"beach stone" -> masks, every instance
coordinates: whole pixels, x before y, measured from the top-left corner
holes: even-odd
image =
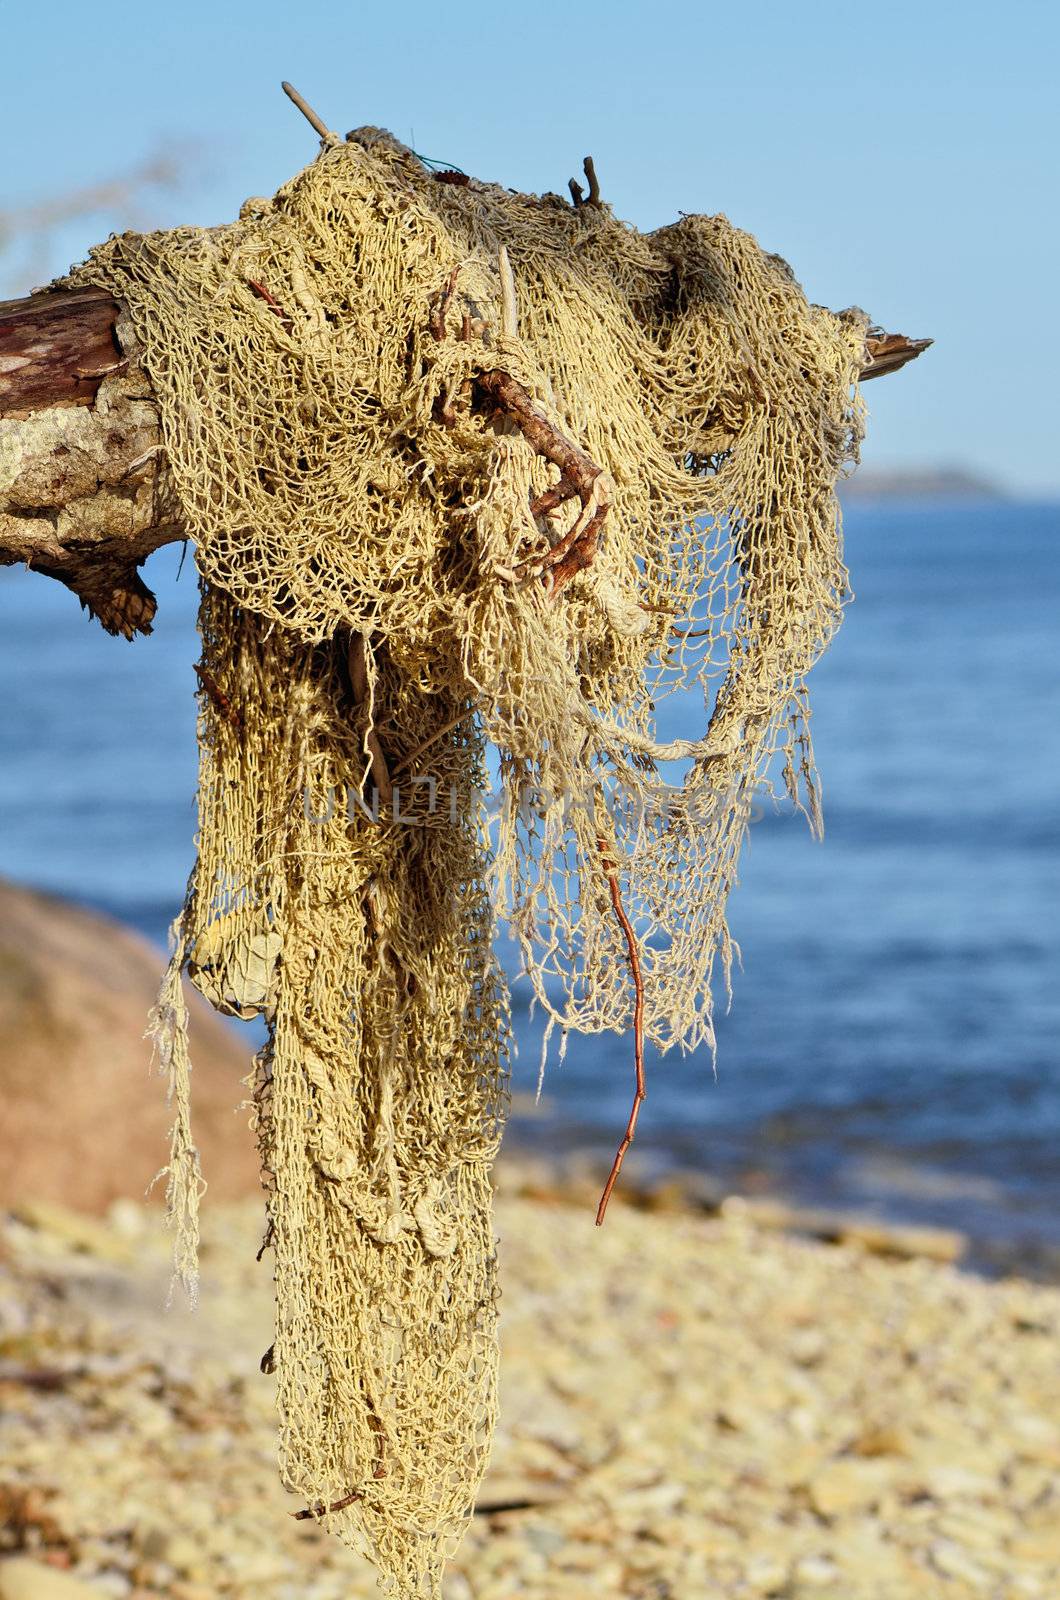
[[[828,1341],[823,1331],[815,1326],[797,1329],[789,1341],[789,1352],[797,1364],[803,1367],[813,1367],[820,1363],[828,1351]]]
[[[869,1426],[854,1441],[851,1447],[853,1454],[868,1458],[892,1456],[907,1456],[910,1452],[910,1441],[908,1433],[899,1428],[891,1426]]]
[[[104,1261],[125,1264],[133,1259],[132,1247],[111,1228],[97,1221],[92,1217],[58,1204],[40,1200],[23,1200],[12,1207],[15,1216],[26,1225],[46,1233],[71,1248],[84,1251]]]
[[[794,1582],[798,1588],[805,1589],[819,1590],[835,1585],[840,1576],[836,1564],[829,1557],[820,1555],[805,1555],[796,1562],[793,1573]]]
[[[158,1553],[158,1557],[181,1576],[198,1578],[205,1575],[205,1564],[201,1543],[185,1534],[173,1533],[163,1537]]]
[[[962,1546],[970,1546],[985,1559],[992,1560],[995,1556],[1004,1561],[1003,1551],[1008,1541],[1018,1530],[1017,1519],[1009,1512],[996,1512],[980,1501],[956,1511],[948,1512],[937,1519],[935,1526],[940,1535]]]
[[[977,1590],[983,1590],[993,1585],[995,1581],[994,1575],[980,1564],[957,1544],[949,1541],[938,1541],[932,1548],[932,1561],[937,1570],[945,1576],[954,1578]]]
[[[813,1476],[809,1485],[810,1499],[814,1509],[823,1516],[831,1518],[875,1505],[894,1481],[894,1468],[889,1461],[856,1458],[831,1461]]]
[[[0,1561],[0,1600],[100,1600],[107,1593],[106,1589],[85,1582],[60,1569],[25,1557],[16,1556]]]
[[[1049,1524],[1018,1535],[1011,1541],[1010,1550],[1014,1560],[1060,1569],[1060,1505],[1054,1509],[1054,1520]]]
[[[744,1574],[745,1581],[754,1594],[764,1596],[779,1595],[784,1590],[788,1577],[788,1563],[774,1556],[765,1555],[756,1558],[748,1564]]]
[[[852,1219],[839,1227],[838,1236],[841,1243],[854,1244],[874,1254],[904,1258],[921,1258],[944,1263],[951,1263],[960,1259],[967,1249],[967,1239],[957,1231],[939,1228],[887,1225]]]
[[[5,1111],[0,1119],[0,1205],[35,1200],[96,1213],[123,1196],[140,1200],[166,1158],[170,1116],[162,1083],[150,1072],[152,1045],[144,1036],[166,961],[162,952],[110,919],[60,899],[0,880],[0,1093]],[[258,1189],[258,1161],[246,1118],[233,1114],[245,1095],[240,1081],[250,1068],[251,1048],[193,992],[188,995],[191,1053],[195,1066],[196,1136],[212,1191],[219,1199],[253,1195]]]
[[[988,1498],[998,1490],[997,1480],[989,1474],[949,1461],[935,1463],[922,1474],[923,1487],[936,1501],[943,1502],[963,1498]]]
[[[510,1195],[497,1203],[505,1289],[503,1402],[493,1467],[479,1504],[526,1498],[532,1508],[475,1517],[453,1566],[449,1600],[580,1599],[588,1593],[639,1600],[944,1600],[1055,1600],[1060,1591],[1052,1417],[1056,1380],[1053,1341],[1016,1327],[1054,1328],[1060,1319],[1057,1289],[977,1280],[925,1259],[903,1261],[684,1213],[616,1209],[604,1231],[561,1199],[540,1203]],[[260,1204],[204,1207],[204,1295],[196,1317],[161,1313],[168,1263],[149,1216],[140,1237],[121,1211],[102,1227],[135,1250],[103,1271],[70,1247],[48,1256],[37,1244],[50,1236],[0,1216],[0,1294],[10,1326],[78,1378],[54,1390],[23,1385],[0,1397],[0,1460],[20,1484],[40,1486],[59,1529],[75,1531],[78,1580],[122,1599],[367,1600],[375,1591],[372,1571],[336,1540],[287,1516],[292,1504],[276,1480],[273,1390],[257,1369],[273,1328],[269,1276],[253,1262],[261,1234]],[[807,1365],[808,1336],[820,1333],[827,1349]]]
[[[1051,1417],[1026,1413],[1020,1413],[1010,1419],[1010,1425],[1018,1437],[1019,1453],[1027,1459],[1060,1467],[1060,1428]]]

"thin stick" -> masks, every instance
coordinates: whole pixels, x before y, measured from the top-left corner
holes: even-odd
[[[865,357],[860,376],[862,382],[899,369],[932,345],[933,339],[913,339],[901,334],[890,334],[881,331],[870,332],[865,342]]]
[[[434,338],[440,342],[446,337],[446,317],[456,290],[461,267],[458,263],[452,269],[445,287],[439,296],[430,314],[429,328]]]
[[[559,469],[562,499],[574,498],[566,494],[567,485],[573,485],[583,508],[574,525],[539,562],[549,583],[549,594],[553,599],[571,578],[591,565],[598,548],[601,530],[611,503],[610,478],[572,441],[566,438],[544,413],[526,389],[502,369],[478,373],[477,383],[510,418],[537,452]]]
[[[398,761],[391,770],[391,775],[396,776],[404,771],[428,749],[446,734],[459,727],[468,720],[471,714],[466,708],[459,715],[436,730],[409,753]]]
[[[199,664],[195,664],[194,670],[204,691],[226,721],[239,732],[243,732],[243,721],[242,714],[220,687],[209,671]]]
[[[269,308],[278,317],[288,333],[293,332],[293,325],[291,317],[284,307],[264,284],[252,279],[246,279],[247,285]]]
[[[323,141],[330,144],[339,142],[337,133],[327,128],[324,122],[313,110],[297,90],[285,79],[281,84],[283,91],[296,107],[300,110]]]
[[[531,502],[531,513],[538,516],[577,496],[581,503],[581,512],[570,529],[542,556],[523,563],[521,568],[537,567],[545,582],[549,601],[555,601],[565,584],[593,563],[612,498],[611,479],[571,440],[565,437],[523,385],[502,369],[479,371],[475,380],[497,408],[512,421],[534,449],[560,471],[559,483]],[[428,326],[434,338],[440,341],[446,336],[446,314],[455,289],[458,268],[454,268],[447,283],[430,312]],[[504,246],[499,251],[504,323],[508,329],[517,319],[514,279]],[[443,406],[441,416],[447,426],[453,426],[456,418]]]
[[[360,1491],[350,1493],[329,1505],[319,1501],[315,1507],[309,1507],[290,1514],[294,1520],[305,1520],[323,1517],[327,1514],[337,1512],[346,1508],[362,1498]]]
[[[583,170],[589,185],[588,197],[586,196],[580,184],[572,177],[567,183],[571,194],[573,206],[578,209],[588,205],[598,207],[602,205],[599,183],[592,156],[586,156],[583,161]]]
[[[607,843],[603,836],[598,836],[597,843],[602,856],[613,908],[625,936],[635,992],[634,1022],[635,1092],[628,1122],[600,1200],[596,1216],[596,1226],[603,1224],[609,1200],[618,1178],[626,1153],[634,1138],[640,1107],[646,1096],[644,1065],[644,994],[643,977],[635,934],[622,903],[616,871],[611,867]]]
[[[499,267],[502,295],[501,320],[501,329],[503,337],[514,339],[518,336],[518,314],[515,281],[506,247],[502,243],[499,249]]]

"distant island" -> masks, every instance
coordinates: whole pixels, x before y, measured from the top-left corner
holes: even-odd
[[[882,468],[858,467],[851,478],[842,481],[838,488],[843,501],[912,500],[937,499],[966,500],[1003,500],[1008,498],[1006,491],[995,481],[964,468],[950,467],[924,468]]]

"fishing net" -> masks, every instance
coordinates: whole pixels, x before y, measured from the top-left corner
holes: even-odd
[[[866,319],[809,305],[786,264],[720,217],[692,216],[643,236],[596,203],[527,196],[429,169],[387,133],[366,127],[335,143],[272,199],[248,201],[235,225],[112,238],[75,276],[108,287],[128,308],[162,413],[165,447],[203,581],[198,854],[155,1027],[178,1108],[169,1183],[181,1267],[192,1276],[200,1177],[189,1125],[182,971],[222,1010],[269,1024],[253,1087],[276,1281],[276,1345],[283,1478],[311,1512],[375,1560],[394,1595],[437,1596],[442,1563],[463,1530],[488,1451],[496,1402],[496,1286],[488,1175],[503,1118],[508,1034],[505,987],[491,947],[495,910],[507,921],[549,1026],[584,1032],[636,1030],[661,1046],[711,1043],[711,978],[733,958],[724,915],[754,794],[778,772],[795,803],[818,816],[804,677],[837,625],[845,589],[834,482],[857,448]],[[497,751],[500,805],[487,815],[487,746]],[[699,725],[687,727],[688,687],[701,692]]]

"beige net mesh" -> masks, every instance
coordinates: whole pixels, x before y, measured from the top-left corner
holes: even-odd
[[[275,1259],[282,1466],[286,1482],[331,1527],[374,1558],[395,1595],[436,1596],[443,1558],[463,1528],[488,1451],[496,1392],[495,1281],[488,1183],[505,1097],[506,999],[491,948],[491,906],[509,920],[545,1014],[563,1030],[628,1029],[634,1005],[629,939],[636,939],[646,1035],[663,1046],[710,1041],[713,963],[732,959],[724,912],[752,802],[779,752],[788,793],[817,817],[804,676],[836,627],[845,586],[833,485],[861,435],[856,385],[866,321],[809,305],[786,265],[720,217],[691,217],[644,237],[597,207],[436,176],[385,132],[362,128],[230,227],[111,239],[77,275],[108,287],[128,305],[162,409],[165,443],[204,582],[199,853],[156,1026],[179,1109],[169,1190],[190,1275],[200,1179],[188,1125],[179,975],[184,969],[221,1009],[270,1024],[253,1089]],[[703,691],[701,725],[680,727],[666,701],[695,684]],[[484,812],[486,742],[499,751],[501,803],[491,822]]]

